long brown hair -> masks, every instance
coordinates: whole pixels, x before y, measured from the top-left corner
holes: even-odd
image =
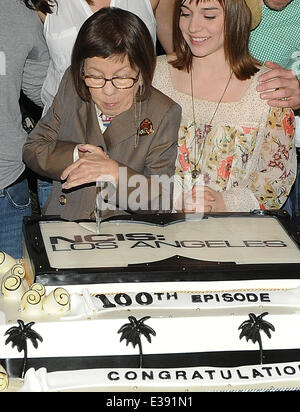
[[[224,49],[225,57],[236,77],[240,80],[245,80],[251,78],[258,70],[259,63],[251,56],[248,46],[250,34],[251,20],[251,12],[244,0],[217,0],[224,10]],[[196,1],[197,5],[200,2],[205,2],[208,0],[176,0],[174,11],[173,28],[173,34],[174,50],[177,58],[170,63],[174,67],[180,70],[184,70],[188,72],[191,70],[193,56],[189,47],[184,39],[179,27],[179,23],[181,12],[181,6],[186,2]]]

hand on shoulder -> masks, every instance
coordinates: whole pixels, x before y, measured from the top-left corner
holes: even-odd
[[[270,69],[270,70],[259,77],[260,84],[257,86],[257,90],[260,94],[260,96],[263,100],[267,100],[268,104],[273,107],[280,107],[285,108],[289,107],[295,110],[300,108],[300,83],[295,73],[291,70],[286,69],[274,62],[266,62],[264,66]]]

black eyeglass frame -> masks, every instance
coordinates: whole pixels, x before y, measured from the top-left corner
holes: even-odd
[[[137,82],[139,78],[140,72],[141,71],[139,71],[136,77],[130,77],[116,76],[111,78],[97,77],[99,78],[89,75],[85,75],[83,71],[82,73],[82,77],[84,81],[88,78],[99,79],[104,80],[104,82],[103,86],[88,86],[87,84],[85,85],[89,88],[93,88],[97,89],[104,88],[107,82],[110,81],[115,88],[120,90],[129,89],[133,87]],[[118,87],[114,84],[114,80],[117,80],[115,79],[132,80],[133,82],[133,84],[131,86],[127,87]]]

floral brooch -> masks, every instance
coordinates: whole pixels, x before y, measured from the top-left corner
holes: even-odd
[[[141,136],[147,136],[154,132],[153,125],[152,121],[150,119],[146,118],[140,123],[136,133],[134,147],[136,148],[138,144],[140,135]]]
[[[140,124],[138,131],[139,136],[145,136],[149,135],[154,132],[153,125],[152,121],[148,118],[145,118]]]

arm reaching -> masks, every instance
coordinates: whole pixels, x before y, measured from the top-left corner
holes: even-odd
[[[275,63],[266,61],[265,66],[271,70],[259,77],[260,84],[257,86],[257,90],[260,94],[260,96],[263,100],[267,100],[269,105],[273,107],[291,108],[297,111],[300,107],[300,83],[294,71],[286,69]]]

